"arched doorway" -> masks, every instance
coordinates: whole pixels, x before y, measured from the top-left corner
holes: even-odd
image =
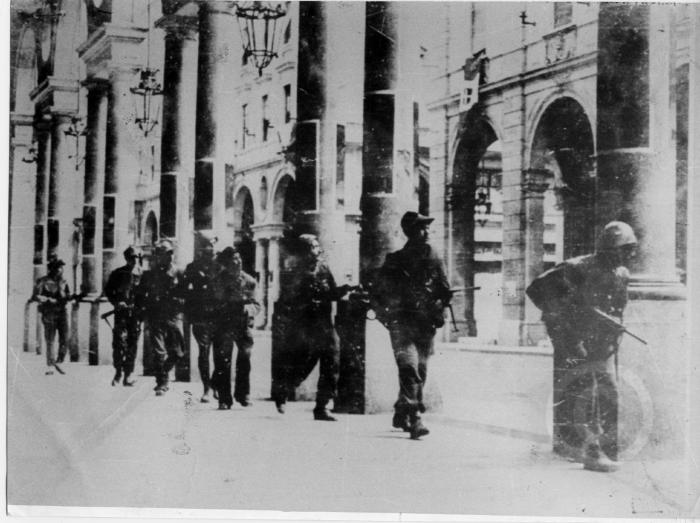
[[[247,187],[243,187],[238,192],[235,199],[233,208],[234,222],[234,242],[241,256],[243,270],[249,274],[255,275],[255,244],[252,227],[255,221],[253,201],[250,191]]]
[[[563,97],[555,100],[546,108],[537,125],[531,147],[530,167],[534,169],[546,169],[552,173],[550,187],[545,194],[545,268],[562,259],[594,251],[595,227],[594,213],[595,195],[595,173],[592,163],[594,151],[593,133],[588,117],[580,104],[572,97]]]
[[[500,289],[502,284],[501,269],[502,216],[501,209],[501,147],[495,132],[484,116],[469,114],[463,125],[464,132],[459,140],[454,158],[452,182],[448,188],[449,202],[452,216],[452,252],[450,261],[451,283],[457,287],[465,287],[465,291],[456,293],[453,298],[453,306],[459,331],[457,335],[478,336],[486,340],[496,339],[501,308]]]
[[[146,219],[142,236],[142,245],[145,263],[150,266],[150,262],[154,246],[158,239],[158,222],[154,212],[150,211]]]

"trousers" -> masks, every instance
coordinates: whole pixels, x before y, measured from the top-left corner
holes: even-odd
[[[204,390],[208,391],[211,387],[210,359],[210,355],[213,342],[214,332],[214,326],[213,322],[197,322],[192,324],[192,332],[198,346],[198,369]]]
[[[130,375],[134,370],[134,365],[136,357],[138,341],[141,329],[139,320],[131,313],[127,311],[117,311],[115,314],[115,322],[113,330],[113,365],[117,371],[123,371],[126,375]]]
[[[434,350],[434,329],[422,329],[416,326],[394,324],[389,330],[391,342],[398,369],[399,387],[398,398],[394,406],[396,413],[417,417],[420,413],[425,411],[425,406],[423,402],[423,387],[427,379],[428,361]]]
[[[67,351],[68,329],[68,322],[67,315],[64,311],[56,313],[46,313],[42,314],[42,322],[44,330],[44,335],[46,346],[46,357],[47,365],[51,366],[56,362],[54,348],[54,341],[58,333],[58,356],[59,360],[63,360]]]
[[[148,320],[149,343],[154,352],[156,361],[156,381],[158,386],[167,385],[169,381],[169,372],[184,354],[184,340],[176,319],[168,319]]]
[[[213,340],[214,362],[214,371],[211,381],[211,386],[218,392],[220,402],[231,405],[234,398],[240,401],[248,398],[250,391],[250,377],[251,365],[250,361],[253,344],[253,339],[249,329],[234,330],[229,328],[220,327],[214,330]],[[235,381],[233,398],[231,394],[231,373],[234,342],[238,348],[235,370]]]

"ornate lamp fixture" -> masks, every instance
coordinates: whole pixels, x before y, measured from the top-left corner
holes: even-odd
[[[135,121],[139,128],[144,134],[146,138],[158,123],[157,119],[159,110],[159,105],[154,103],[153,97],[164,94],[161,86],[156,77],[158,70],[152,69],[148,66],[140,70],[140,80],[137,86],[129,89],[135,95],[142,97],[141,109],[140,113],[136,116]]]
[[[238,19],[244,51],[243,57],[245,62],[252,57],[260,76],[262,71],[277,54],[274,49],[277,20],[286,14],[284,7],[278,3],[258,1],[244,1],[237,4],[236,13]]]
[[[88,134],[87,125],[83,116],[80,115],[80,81],[78,81],[77,95],[77,107],[76,114],[71,117],[71,122],[68,128],[64,132],[65,135],[75,138],[75,154],[68,157],[75,159],[75,169],[78,170],[84,159],[80,157],[80,138]]]

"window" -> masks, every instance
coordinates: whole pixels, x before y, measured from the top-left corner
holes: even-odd
[[[247,123],[247,111],[248,105],[243,103],[242,108],[242,112],[241,116],[242,124],[241,149],[245,149],[246,145],[246,140],[248,132]]]
[[[285,43],[285,44],[289,42],[291,38],[291,19],[287,24],[284,32],[283,43]]]
[[[291,85],[287,83],[284,87],[284,108],[285,114],[284,119],[285,123],[290,122],[291,118]]]
[[[557,28],[572,23],[572,18],[573,4],[570,2],[554,2],[554,27]]]
[[[267,110],[268,102],[268,95],[264,95],[262,98],[262,141],[267,143],[268,139],[268,132],[270,127],[270,122],[268,118]]]

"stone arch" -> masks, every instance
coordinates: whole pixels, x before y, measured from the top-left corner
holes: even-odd
[[[272,203],[272,218],[274,223],[287,223],[292,214],[296,214],[297,211],[294,206],[296,192],[295,185],[295,176],[289,172],[283,171],[280,174],[272,192],[273,196]]]
[[[151,210],[148,214],[144,225],[142,237],[142,242],[144,247],[148,248],[153,246],[157,242],[159,230],[158,229],[158,222],[155,211]]]
[[[489,310],[489,316],[494,318],[493,307],[498,307],[497,288],[500,284],[501,266],[497,260],[486,262],[477,259],[477,239],[481,246],[485,245],[495,253],[499,252],[501,241],[500,225],[491,219],[491,202],[491,193],[500,187],[501,157],[499,147],[489,150],[501,142],[489,118],[483,114],[471,111],[462,120],[453,145],[450,162],[452,173],[451,182],[448,188],[449,202],[452,219],[451,279],[455,285],[468,287],[483,286],[482,282],[476,282],[477,272],[492,273],[495,299],[492,305],[482,299],[487,293],[476,296],[472,289],[455,296],[454,304],[461,333],[471,336],[477,336],[477,314]],[[484,203],[478,207],[484,212],[477,231],[475,213],[477,209],[478,195],[483,193]],[[489,336],[496,337],[497,326],[494,322]],[[483,280],[483,274],[478,277]]]
[[[255,271],[255,242],[253,238],[253,232],[252,228],[255,222],[255,209],[252,192],[247,186],[243,185],[236,192],[233,201],[233,218],[234,236],[233,240],[239,251],[243,264],[243,270],[252,275]]]
[[[576,98],[566,95],[549,99],[547,104],[542,106],[528,142],[528,166],[532,169],[544,169],[552,173],[550,188],[545,195],[545,215],[550,214],[557,221],[557,213],[561,214],[561,225],[555,233],[555,243],[561,245],[561,253],[556,252],[556,259],[571,257],[594,251],[595,225],[594,215],[595,197],[595,172],[592,159],[595,151],[593,127],[584,108]],[[545,257],[549,253],[545,243]]]
[[[13,73],[11,79],[11,111],[21,114],[33,114],[34,110],[34,105],[30,98],[29,94],[37,84],[38,80],[38,65],[36,49],[36,35],[34,29],[30,26],[25,24],[20,31],[19,42],[13,58]]]

